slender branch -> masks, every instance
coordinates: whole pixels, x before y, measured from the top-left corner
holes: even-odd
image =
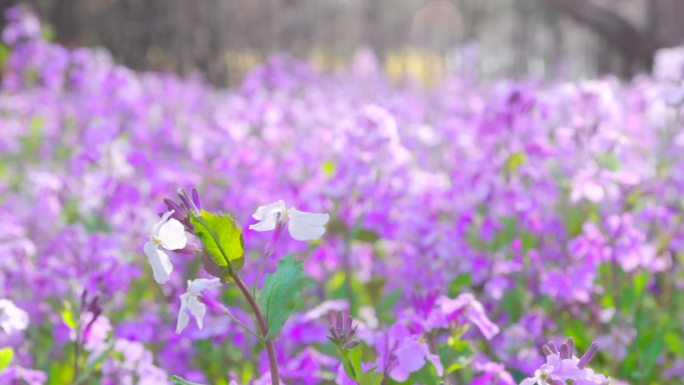
[[[231,276],[250,306],[257,320],[262,336],[262,341],[266,348],[268,354],[272,385],[279,385],[278,365],[273,341],[267,339],[268,333],[268,326],[265,319],[254,297],[236,272],[234,272]]]
[[[268,326],[264,317],[255,299],[240,277],[237,272],[233,267],[231,262],[223,248],[217,236],[200,216],[195,215],[199,222],[208,232],[213,239],[222,255],[226,261],[229,268],[228,274],[233,280],[247,301],[255,316],[262,336],[261,340],[264,344],[268,354],[272,385],[279,385],[278,365],[273,342],[267,339],[268,333]]]
[[[226,307],[221,304],[216,304],[224,314],[225,314],[232,320],[248,332],[260,340],[263,338],[260,336],[248,326],[238,318],[230,312],[230,310]]]

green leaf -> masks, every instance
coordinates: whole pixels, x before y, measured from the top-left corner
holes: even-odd
[[[342,356],[342,361],[345,372],[350,378],[358,382],[362,375],[361,364],[363,355],[361,345],[359,345],[351,349],[339,348]]]
[[[76,321],[72,307],[70,303],[66,301],[64,301],[64,308],[62,312],[61,313],[61,317],[66,326],[67,326],[72,330],[73,330],[77,329],[77,321]]]
[[[175,385],[202,385],[200,384],[188,381],[179,376],[175,375],[173,375],[170,377],[170,381]]]
[[[472,361],[475,354],[475,350],[469,341],[461,340],[462,334],[466,331],[464,330],[460,331],[456,330],[454,335],[448,339],[447,345],[440,347],[439,352],[443,362],[447,362],[451,363],[446,368],[445,373],[449,374],[467,367]]]
[[[506,168],[508,172],[512,174],[516,173],[519,168],[526,163],[527,159],[525,153],[517,152],[510,155],[506,162]]]
[[[208,273],[219,278],[225,282],[230,280],[231,272],[237,272],[244,264],[244,249],[242,231],[229,214],[215,214],[202,210],[199,216],[192,214],[190,216],[190,222],[195,228],[194,233],[201,240],[203,247],[202,261]]]
[[[364,373],[359,376],[358,381],[359,385],[380,385],[383,379],[383,375],[375,370],[370,370]]]
[[[470,273],[463,273],[458,275],[450,282],[449,286],[448,293],[450,297],[454,297],[464,290],[464,288],[470,287],[472,281]]]
[[[611,153],[606,153],[602,154],[599,154],[596,158],[597,163],[602,167],[610,171],[616,171],[620,169],[620,164],[619,160],[615,154]]]
[[[332,161],[327,161],[323,163],[322,168],[323,173],[327,176],[332,176],[334,175],[336,170],[336,166],[334,162]]]
[[[297,300],[304,285],[305,276],[303,271],[302,262],[294,260],[294,255],[290,254],[279,261],[278,267],[275,273],[267,275],[258,299],[260,307],[265,316],[269,331],[266,337],[269,340],[275,338],[281,330],[294,307]]]
[[[3,348],[5,349],[0,349],[0,372],[1,372],[7,367],[11,364],[12,361],[14,356],[14,352],[12,348]]]
[[[665,335],[664,339],[669,350],[681,357],[684,357],[684,342],[676,332],[670,331]]]

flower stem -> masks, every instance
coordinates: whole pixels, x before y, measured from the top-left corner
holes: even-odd
[[[278,365],[273,341],[267,339],[268,331],[268,326],[265,319],[254,297],[236,272],[233,272],[231,277],[247,301],[253,312],[256,318],[268,356],[271,376],[271,385],[279,385]]]
[[[232,321],[236,323],[240,326],[246,331],[256,337],[257,339],[261,339],[261,336],[260,336],[248,326],[238,318],[230,312],[230,310],[226,307],[220,304],[216,304],[222,312],[228,316]]]

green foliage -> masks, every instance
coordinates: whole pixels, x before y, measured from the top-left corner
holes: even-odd
[[[519,169],[523,165],[527,162],[526,154],[521,152],[517,152],[510,155],[506,162],[505,166],[507,171],[511,174],[515,174]]]
[[[77,330],[77,321],[73,309],[72,305],[68,302],[64,300],[64,308],[61,313],[61,317],[64,323],[69,329],[73,330]]]
[[[337,345],[337,347],[346,375],[360,385],[379,385],[383,379],[383,375],[375,370],[375,368],[370,369],[365,372],[362,371],[363,353],[364,344],[360,344],[353,348],[347,349]]]
[[[616,171],[620,169],[620,163],[618,158],[615,153],[604,153],[596,156],[596,161],[601,167],[610,171]]]
[[[357,381],[361,385],[380,385],[383,379],[383,375],[375,370],[370,370],[361,374]]]
[[[191,213],[190,220],[195,229],[194,233],[201,241],[203,246],[202,261],[207,272],[212,275],[219,278],[224,282],[229,281],[233,272],[237,272],[244,264],[244,251],[242,231],[229,214],[215,214],[202,210],[199,216]]]
[[[358,381],[362,374],[362,370],[361,366],[363,354],[362,345],[359,345],[354,348],[348,349],[340,348],[342,361],[345,372],[350,378]]]
[[[516,321],[520,319],[523,314],[525,307],[525,303],[526,291],[519,285],[506,291],[503,297],[501,302],[501,306],[502,310],[506,312],[511,318],[511,320]]]
[[[329,177],[334,176],[334,175],[336,171],[336,164],[331,160],[330,160],[323,163],[321,168],[324,174]]]
[[[258,299],[259,305],[266,319],[269,332],[265,339],[270,340],[276,337],[280,332],[293,309],[304,285],[305,277],[301,261],[296,261],[293,255],[290,254],[279,261],[278,267],[275,273],[267,275]]]
[[[176,375],[172,375],[169,379],[172,383],[174,385],[202,385],[200,384],[188,381],[179,376]]]
[[[465,289],[471,286],[472,281],[471,274],[465,273],[461,273],[453,279],[450,283],[448,291],[448,295],[451,297],[455,297]]]
[[[0,349],[0,372],[1,372],[7,367],[11,364],[12,361],[14,356],[14,352],[12,348],[3,348],[5,349]]]
[[[439,346],[439,355],[442,361],[449,364],[445,369],[445,373],[449,374],[465,368],[471,363],[475,354],[475,350],[470,341],[463,340],[462,337],[468,329],[467,327],[452,329],[452,335],[447,339],[447,344]]]

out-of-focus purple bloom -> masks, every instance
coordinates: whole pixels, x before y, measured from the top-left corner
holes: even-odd
[[[499,327],[488,318],[482,305],[471,293],[464,293],[453,299],[444,296],[440,298],[439,305],[442,311],[446,316],[449,322],[456,320],[462,317],[477,327],[486,339],[490,339],[499,333]]]
[[[15,384],[38,385],[44,385],[47,380],[47,376],[44,372],[25,368],[17,366],[11,366],[0,373],[0,383],[7,384]]]
[[[470,382],[469,385],[517,385],[510,373],[507,372],[504,365],[491,362],[487,362],[483,363],[476,363],[474,366],[475,371],[481,373]]]
[[[598,346],[594,343],[580,359],[575,354],[574,340],[570,339],[559,348],[552,342],[544,346],[544,350],[547,355],[547,362],[536,371],[534,377],[523,380],[520,385],[563,385],[571,380],[573,384],[590,385],[608,385],[612,382],[610,378],[597,373],[586,367],[597,352]]]
[[[411,335],[407,327],[399,323],[391,326],[388,331],[382,332],[375,344],[375,348],[379,355],[376,361],[377,369],[380,372],[387,373],[393,380],[401,382],[407,380],[410,374],[422,368],[426,362],[430,362],[435,368],[440,377],[443,372],[443,367],[438,355],[430,353],[428,346],[424,343],[419,341],[417,335]]]

